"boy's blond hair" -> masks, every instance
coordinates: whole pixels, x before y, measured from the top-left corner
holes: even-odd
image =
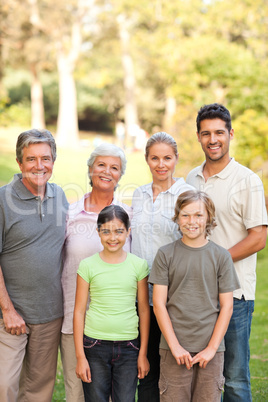
[[[181,194],[178,198],[176,202],[175,209],[175,214],[172,220],[177,224],[178,217],[181,210],[188,205],[196,201],[200,201],[204,203],[208,216],[206,225],[205,236],[210,235],[212,230],[217,226],[215,216],[215,206],[211,198],[204,192],[196,190],[190,190]]]

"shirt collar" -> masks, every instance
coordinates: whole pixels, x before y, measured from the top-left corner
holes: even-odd
[[[19,174],[15,174],[12,183],[11,183],[13,188],[19,197],[23,200],[27,200],[31,199],[36,198],[36,195],[32,194],[25,186],[22,182],[22,173],[17,173]],[[53,186],[49,183],[47,183],[46,186],[46,191],[44,199],[51,198],[55,197]]]
[[[228,177],[233,170],[234,169],[234,165],[237,164],[237,163],[233,157],[224,169],[212,176],[210,177],[217,177],[224,180],[225,179]],[[202,176],[200,177],[204,178],[203,174],[203,170],[206,162],[205,160],[200,166],[196,173],[197,176]]]
[[[185,182],[183,178],[174,178],[175,182],[170,188],[165,191],[161,192],[164,193],[177,194],[178,187],[179,187]],[[142,192],[147,193],[151,196],[152,196],[152,186],[153,182],[150,183],[146,185],[142,186]]]
[[[86,193],[80,200],[72,204],[71,205],[70,203],[68,215],[69,213],[69,218],[73,218],[82,212],[84,212],[88,214],[96,214],[96,212],[94,212],[86,211],[84,206],[85,200],[85,199],[89,197],[91,193]],[[116,204],[118,204],[118,202],[113,198],[111,205]]]

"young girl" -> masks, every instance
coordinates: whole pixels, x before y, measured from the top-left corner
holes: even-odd
[[[154,261],[149,281],[154,284],[153,295],[154,310],[162,335],[160,346],[160,401],[186,402],[195,401],[220,402],[224,381],[223,374],[224,336],[232,314],[233,304],[233,291],[240,287],[229,252],[206,238],[215,226],[215,208],[213,202],[205,193],[198,191],[186,191],[178,197],[175,210],[174,222],[178,223],[182,238],[174,242],[160,248]]]
[[[149,372],[149,364],[146,356],[149,330],[149,319],[148,288],[147,284],[148,272],[147,262],[134,255],[124,251],[123,247],[130,232],[130,224],[128,215],[121,206],[111,205],[100,211],[97,222],[97,229],[103,248],[101,252],[81,261],[78,271],[76,297],[74,313],[74,337],[77,361],[76,376],[82,380],[85,398],[85,402],[108,402],[110,395],[113,402],[122,401],[134,402],[137,383],[138,378],[143,379]],[[91,300],[89,308],[86,314],[87,299],[89,290]],[[138,309],[139,319],[135,308],[136,296],[138,301]],[[138,326],[140,333],[140,346],[138,340]]]

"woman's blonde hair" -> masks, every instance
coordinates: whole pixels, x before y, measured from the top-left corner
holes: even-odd
[[[168,145],[172,148],[174,153],[177,158],[178,154],[177,144],[173,137],[165,132],[158,132],[154,134],[148,139],[148,140],[146,144],[145,153],[146,160],[148,159],[150,147],[157,143],[164,143]]]

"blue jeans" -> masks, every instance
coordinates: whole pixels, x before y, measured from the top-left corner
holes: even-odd
[[[250,355],[249,341],[251,329],[252,316],[254,309],[254,301],[252,300],[247,301],[243,298],[240,300],[234,298],[233,314],[227,331],[225,337],[225,345],[226,349],[225,354],[224,373],[225,381],[223,402],[252,402],[249,365]]]
[[[84,335],[84,348],[85,354],[90,366],[92,383],[83,383],[85,402],[108,402],[110,394],[113,402],[134,402],[137,383],[137,361],[139,350],[139,343],[137,339],[129,341],[108,341],[91,338]]]

